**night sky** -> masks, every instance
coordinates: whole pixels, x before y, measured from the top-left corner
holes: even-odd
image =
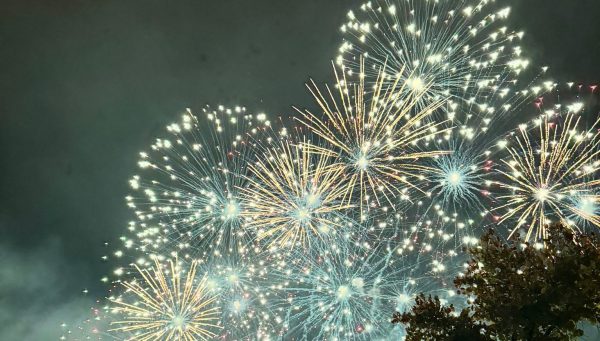
[[[274,117],[291,114],[290,105],[306,106],[310,101],[303,84],[310,77],[322,82],[330,78],[330,60],[335,57],[341,37],[338,30],[348,10],[360,2],[336,0],[240,0],[236,1],[72,0],[0,0],[0,340],[56,340],[60,332],[59,324],[84,312],[93,298],[105,294],[99,279],[110,271],[114,265],[101,262],[101,257],[113,250],[133,214],[126,207],[124,198],[128,193],[127,179],[135,173],[138,152],[145,149],[187,107],[199,110],[205,104],[244,105],[252,112],[265,112]],[[505,0],[513,9],[509,23],[512,28],[522,28],[526,33],[523,49],[534,65],[550,66],[550,75],[561,81],[600,82],[600,0]],[[91,292],[85,297],[81,290],[88,288]]]

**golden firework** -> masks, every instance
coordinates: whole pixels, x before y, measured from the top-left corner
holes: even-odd
[[[113,311],[123,318],[112,323],[118,326],[111,331],[125,333],[130,336],[128,340],[144,341],[151,340],[170,340],[177,341],[206,340],[215,336],[215,331],[221,328],[218,324],[219,318],[219,308],[214,305],[217,298],[207,287],[207,280],[205,276],[198,280],[196,270],[197,262],[193,260],[184,278],[178,262],[169,261],[168,272],[156,259],[154,268],[147,270],[136,267],[143,281],[132,281],[123,283],[127,293],[131,293],[133,301],[121,298],[112,300],[116,306]]]
[[[302,115],[297,119],[324,142],[318,147],[312,147],[316,152],[338,156],[335,164],[332,168],[345,176],[342,203],[350,204],[356,195],[360,196],[361,209],[372,195],[374,204],[381,205],[383,201],[395,208],[396,200],[410,200],[410,190],[422,192],[417,183],[423,179],[424,171],[431,169],[419,160],[435,157],[447,152],[437,150],[427,150],[428,142],[446,129],[440,127],[446,122],[433,122],[432,115],[441,105],[442,101],[433,101],[420,110],[416,105],[420,100],[427,86],[405,93],[405,87],[410,86],[400,75],[392,76],[385,73],[385,67],[380,70],[372,90],[365,87],[364,63],[362,61],[358,82],[349,82],[345,73],[341,78],[334,66],[336,81],[335,93],[328,85],[324,94],[313,81],[307,86],[324,115],[314,113],[308,110],[295,109]]]
[[[506,190],[506,194],[498,197],[501,205],[494,210],[501,212],[497,220],[501,223],[516,219],[516,227],[512,230],[511,235],[523,227],[527,228],[526,240],[530,239],[535,231],[536,239],[543,239],[546,235],[545,227],[555,218],[571,226],[576,225],[572,216],[600,227],[600,218],[594,206],[600,198],[594,188],[600,184],[600,180],[591,176],[600,166],[597,158],[599,154],[600,132],[591,130],[583,131],[578,130],[581,117],[568,112],[560,123],[551,122],[549,114],[537,121],[537,129],[528,130],[526,125],[522,125],[515,137],[516,142],[513,147],[507,147],[509,157],[501,162],[499,172],[503,178],[499,183],[500,188]],[[508,143],[503,141],[503,146]]]
[[[248,202],[248,227],[256,231],[258,240],[268,240],[268,247],[292,247],[298,243],[303,245],[322,240],[344,224],[343,210],[351,206],[340,204],[339,200],[344,189],[338,186],[342,170],[338,168],[332,169],[332,158],[326,154],[313,152],[312,145],[305,143],[294,144],[285,140],[281,141],[266,149],[259,161],[248,166],[251,174],[250,185],[244,189],[244,196]]]

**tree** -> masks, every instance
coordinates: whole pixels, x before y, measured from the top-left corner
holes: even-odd
[[[471,325],[482,325],[488,333],[502,340],[568,340],[584,334],[577,326],[578,322],[585,321],[595,324],[600,323],[600,241],[597,235],[576,233],[561,223],[548,227],[548,237],[541,244],[531,244],[518,239],[506,242],[492,230],[483,235],[478,246],[468,250],[472,258],[465,273],[454,280],[459,294],[465,295],[471,298],[467,313],[470,319],[454,320],[456,323],[460,322],[463,329]],[[432,313],[424,308],[434,309],[430,303],[420,301],[416,304],[411,314],[423,313],[423,318],[406,317],[399,322],[408,324],[408,335],[415,330],[431,327],[433,320],[427,317]]]
[[[409,312],[401,314],[396,312],[393,317],[392,323],[400,323],[409,325],[406,337],[406,341],[429,340],[437,340],[456,341],[471,340],[475,341],[484,340],[490,340],[491,336],[487,327],[483,324],[474,320],[469,308],[463,310],[457,314],[453,305],[446,306],[442,305],[438,297],[427,297],[423,294],[416,296],[414,308]]]

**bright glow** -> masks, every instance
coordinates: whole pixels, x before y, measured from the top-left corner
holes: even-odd
[[[422,79],[419,77],[415,77],[417,78],[412,78],[407,80],[407,82],[410,88],[416,92],[421,92],[425,90],[426,88],[426,86]]]
[[[300,221],[305,221],[308,219],[310,219],[310,214],[309,210],[305,208],[302,208],[297,211],[297,216]]]
[[[401,304],[406,304],[410,302],[411,301],[411,297],[405,294],[400,294],[398,298],[399,302],[403,303]]]
[[[358,158],[357,163],[357,165],[360,170],[365,171],[367,170],[369,166],[369,162],[367,158],[363,155],[362,155]]]
[[[543,202],[549,198],[550,193],[548,189],[544,188],[538,188],[534,193],[535,199],[541,202]]]
[[[239,206],[238,204],[234,202],[229,202],[225,207],[224,214],[226,219],[234,219],[238,217],[239,213]]]
[[[337,296],[340,300],[344,300],[348,299],[351,295],[351,290],[348,286],[344,285],[342,286],[340,286],[337,291]]]
[[[453,171],[448,174],[448,182],[453,186],[459,186],[462,181],[462,176],[459,172]]]
[[[596,214],[597,208],[596,203],[593,197],[585,197],[580,200],[578,207],[580,211],[581,210],[584,215],[591,216]]]

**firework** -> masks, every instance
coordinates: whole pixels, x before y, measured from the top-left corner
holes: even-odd
[[[456,255],[451,244],[452,236],[442,231],[446,226],[440,221],[414,224],[410,229],[408,223],[389,220],[389,224],[384,221],[376,224],[377,236],[371,246],[366,242],[348,247],[333,247],[316,255],[299,253],[295,257],[284,259],[277,264],[274,277],[275,286],[281,292],[279,302],[273,305],[282,324],[283,338],[306,339],[361,340],[390,337],[398,332],[389,322],[389,311],[395,311],[399,305],[410,306],[415,292],[427,289],[443,296],[451,294],[443,280],[446,276],[446,261]]]
[[[322,140],[313,149],[324,154],[337,156],[337,160],[332,168],[338,170],[344,177],[343,203],[354,203],[356,197],[360,208],[372,206],[390,206],[395,209],[401,201],[410,201],[412,192],[421,192],[418,183],[423,180],[423,171],[427,169],[420,160],[443,154],[444,151],[426,149],[426,143],[442,132],[439,128],[441,124],[424,120],[442,104],[436,101],[422,110],[415,110],[415,104],[420,98],[419,94],[414,93],[401,97],[403,85],[398,83],[388,84],[384,82],[386,73],[384,69],[379,70],[373,93],[366,94],[365,76],[361,71],[358,81],[347,79],[346,75],[340,76],[334,66],[336,80],[335,95],[327,85],[325,95],[314,82],[307,86],[323,113],[325,118],[308,110],[296,110],[302,115],[298,119],[309,131]]]
[[[137,269],[141,278],[141,283],[136,280],[122,283],[127,290],[124,296],[111,300],[115,306],[112,310],[121,318],[111,323],[114,327],[111,332],[133,334],[128,340],[206,340],[215,336],[219,329],[219,309],[215,304],[217,296],[212,294],[208,288],[206,276],[198,278],[196,272],[197,261],[192,261],[184,278],[182,266],[178,261],[169,261],[169,266],[166,270],[157,259],[155,265],[151,270]]]
[[[347,220],[343,212],[352,205],[340,203],[344,188],[338,185],[342,172],[340,168],[334,168],[333,158],[327,154],[313,152],[311,143],[295,143],[280,135],[278,140],[266,146],[260,153],[259,161],[248,166],[251,174],[250,185],[243,189],[244,198],[248,203],[247,217],[249,217],[247,227],[255,231],[259,241],[265,241],[267,249],[287,248],[300,245],[309,247],[313,244],[334,240],[334,235],[340,235],[347,226]]]
[[[409,210],[399,213],[380,215],[376,218],[368,222],[369,227],[361,243],[365,243],[370,248],[382,246],[386,252],[390,252],[399,255],[416,251],[420,252],[424,250],[428,252],[434,250],[454,257],[458,254],[455,250],[459,249],[464,245],[469,245],[477,241],[471,230],[478,221],[468,218],[462,218],[458,213],[445,211],[442,205],[436,204],[430,205],[428,201],[419,201]]]
[[[189,110],[183,114],[180,122],[169,125],[167,129],[172,137],[157,139],[149,152],[142,152],[138,163],[143,174],[132,177],[130,184],[136,194],[127,197],[128,205],[135,211],[140,223],[130,225],[130,230],[136,236],[136,240],[126,240],[128,244],[140,244],[143,252],[161,253],[165,250],[173,251],[183,249],[195,255],[210,256],[243,251],[247,244],[247,230],[242,229],[243,222],[242,217],[245,207],[240,198],[239,189],[245,186],[247,177],[246,162],[251,156],[246,141],[248,135],[256,134],[263,126],[268,124],[263,115],[251,115],[242,106],[231,109],[220,107],[215,110],[208,107],[203,110],[204,117],[196,117]]]
[[[208,266],[207,285],[209,289],[218,294],[218,305],[222,307],[221,318],[224,328],[219,334],[219,338],[229,340],[250,340],[263,339],[271,332],[273,315],[270,309],[270,301],[272,295],[269,289],[268,262],[263,259],[257,259],[253,257],[252,261],[245,258],[220,258]]]
[[[396,90],[404,97],[417,93],[415,108],[423,108],[437,101],[444,100],[443,105],[426,119],[439,122],[446,119],[449,123],[443,138],[435,138],[430,150],[443,150],[448,152],[424,160],[427,167],[419,172],[430,180],[422,187],[433,203],[463,215],[486,215],[488,194],[484,177],[487,172],[486,155],[496,139],[512,129],[511,120],[505,118],[519,116],[522,104],[553,88],[553,82],[543,81],[535,84],[539,74],[531,75],[524,73],[529,64],[518,45],[524,33],[509,30],[504,23],[510,12],[510,8],[499,8],[491,1],[450,0],[434,1],[409,0],[405,1],[378,0],[364,3],[359,10],[348,12],[348,20],[342,27],[344,39],[337,62],[349,76],[357,72],[376,75],[382,67],[388,71],[382,82],[398,82],[404,86]],[[370,67],[362,68],[362,59],[366,60]],[[470,207],[468,211],[460,208]]]
[[[482,136],[470,140],[460,129],[456,127],[434,142],[438,149],[449,150],[447,154],[440,155],[428,160],[429,169],[425,173],[428,181],[424,186],[430,194],[430,202],[434,205],[440,205],[444,210],[473,218],[485,216],[487,209],[489,192],[486,183],[487,168],[486,163],[487,147],[491,146],[488,141],[492,137]]]
[[[503,24],[510,12],[509,8],[498,9],[492,1],[462,0],[423,1],[419,0],[376,0],[364,3],[359,10],[348,12],[348,20],[341,28],[344,38],[337,61],[349,74],[359,71],[361,58],[365,58],[373,67],[365,69],[367,73],[376,73],[384,65],[388,66],[393,76],[386,77],[388,82],[393,82],[399,77],[407,86],[401,89],[405,95],[415,92],[422,93],[417,102],[417,107],[423,107],[434,101],[448,99],[445,111],[448,119],[473,126],[478,129],[485,129],[489,121],[510,112],[515,101],[532,90],[524,83],[524,90],[513,90],[519,77],[530,63],[522,57],[522,51],[518,44],[524,33],[510,30]]]
[[[506,155],[500,158],[495,171],[502,177],[497,182],[497,206],[492,210],[498,223],[511,223],[511,235],[522,229],[526,229],[526,239],[541,239],[545,237],[545,227],[554,220],[562,221],[575,228],[583,227],[582,222],[600,227],[596,206],[599,198],[595,189],[600,183],[595,177],[600,164],[598,160],[600,137],[597,129],[599,121],[594,122],[592,129],[582,129],[582,117],[579,112],[584,108],[579,102],[565,107],[558,105],[551,109],[543,110],[543,115],[531,124],[520,124],[518,131],[497,143]]]
[[[446,150],[449,152],[427,160],[429,168],[425,173],[427,178],[431,180],[426,187],[433,203],[442,205],[446,209],[464,216],[479,219],[488,214],[491,201],[489,189],[490,181],[489,174],[491,170],[489,156],[492,151],[496,146],[498,136],[504,136],[514,129],[514,120],[521,120],[521,116],[527,116],[527,110],[534,101],[533,97],[526,107],[522,102],[512,101],[510,105],[511,111],[511,118],[497,118],[484,121],[484,128],[466,124],[458,124],[447,130],[446,133],[433,141],[434,149]],[[529,98],[536,94],[543,93],[547,94],[555,88],[555,83],[545,82],[543,86],[537,87],[527,95],[523,95],[521,99]]]

